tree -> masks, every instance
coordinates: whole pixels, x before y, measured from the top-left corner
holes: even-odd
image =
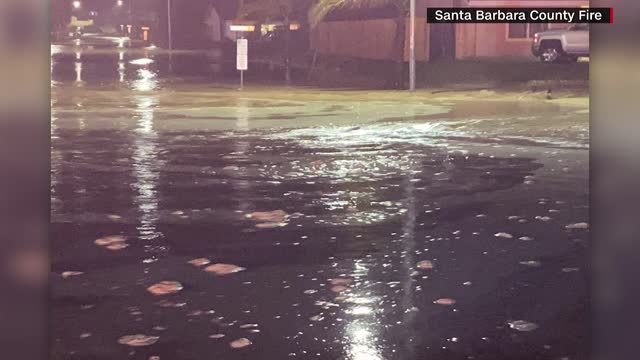
[[[311,9],[309,13],[309,21],[311,26],[314,27],[322,21],[332,11],[343,9],[347,10],[356,9],[365,9],[380,8],[390,6],[394,7],[397,11],[395,20],[396,24],[396,32],[394,42],[393,60],[396,66],[394,81],[396,87],[400,88],[404,88],[404,57],[406,29],[406,19],[409,13],[410,0],[317,0],[317,2]]]
[[[306,19],[306,15],[308,10],[311,5],[311,0],[243,0],[240,4],[237,17],[238,20],[252,20],[262,22],[279,21],[283,21],[285,46],[284,52],[285,72],[285,81],[288,86],[291,81],[291,58],[290,53],[291,31],[290,26],[293,20],[301,22]]]

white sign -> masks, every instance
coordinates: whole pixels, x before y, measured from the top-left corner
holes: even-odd
[[[248,39],[237,39],[237,62],[236,64],[237,70],[248,70]]]

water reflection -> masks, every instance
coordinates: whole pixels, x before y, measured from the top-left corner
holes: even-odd
[[[346,342],[344,350],[349,360],[374,360],[383,359],[380,341],[380,320],[376,311],[374,311],[373,304],[379,302],[381,298],[373,294],[372,291],[366,288],[367,278],[372,264],[363,260],[356,260],[354,263],[354,268],[352,273],[355,283],[346,301],[348,306],[345,312],[350,315],[350,319],[345,329],[345,336]]]
[[[159,82],[156,73],[145,67],[145,68],[137,70],[137,79],[132,82],[132,88],[137,91],[148,91],[157,90]]]
[[[76,50],[75,53],[76,60],[75,65],[75,69],[76,77],[75,82],[77,86],[81,86],[83,85],[82,74],[83,65],[81,59],[82,61],[82,55],[80,50]]]
[[[236,176],[240,178],[233,181],[233,188],[237,191],[238,210],[245,212],[249,209],[251,203],[250,198],[250,188],[251,182],[247,180],[248,174],[248,170],[246,166],[241,166],[234,171]],[[236,106],[236,129],[244,132],[249,129],[249,123],[250,113],[248,100],[244,98],[238,98]],[[246,138],[242,137],[238,137],[234,142],[233,147],[234,150],[230,157],[241,163],[247,161],[251,147],[250,141]]]
[[[137,192],[134,201],[138,209],[139,223],[137,227],[139,240],[146,241],[144,248],[149,257],[143,261],[146,263],[155,262],[159,255],[166,252],[166,247],[157,241],[164,236],[157,228],[158,218],[158,193],[157,188],[159,180],[159,172],[162,167],[162,162],[158,157],[158,135],[154,128],[154,117],[158,99],[151,96],[136,96],[134,100],[136,107],[137,126],[135,132],[133,159],[133,176],[135,180],[133,187]]]
[[[119,50],[118,61],[118,66],[119,82],[121,83],[125,81],[126,69],[124,58],[124,54],[125,54],[124,50]]]
[[[59,45],[53,45],[53,43],[50,47],[50,81],[51,87],[54,87],[58,85],[58,82],[53,79],[53,72],[54,68],[57,64],[56,58],[57,57],[55,56],[63,51],[63,47]]]
[[[402,266],[402,291],[401,308],[403,311],[403,317],[402,321],[404,333],[404,352],[407,358],[414,358],[415,342],[414,323],[418,310],[415,306],[415,284],[414,277],[416,273],[415,268],[416,260],[415,256],[416,248],[416,237],[415,233],[417,213],[414,177],[412,173],[415,167],[413,162],[409,162],[412,166],[408,169],[409,175],[406,177],[403,185],[404,189],[404,206],[407,211],[403,219],[402,226],[403,232],[401,236],[402,250],[402,256],[405,260],[401,262]]]
[[[125,81],[126,70],[124,61],[123,63],[121,60],[118,64],[118,68],[119,80],[121,83]]]

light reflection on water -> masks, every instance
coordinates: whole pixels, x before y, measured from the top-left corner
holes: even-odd
[[[76,50],[75,54],[76,60],[75,65],[75,69],[76,77],[75,82],[77,86],[81,86],[83,85],[82,74],[83,67],[81,59],[82,59],[82,55],[80,50]]]
[[[250,195],[251,181],[245,180],[248,175],[247,166],[242,166],[237,169],[239,170],[234,171],[236,176],[242,178],[242,180],[233,181],[232,185],[237,194],[238,210],[244,212],[250,208],[251,204]],[[250,112],[247,99],[243,98],[238,98],[236,105],[236,128],[240,131],[247,131],[249,127]],[[230,155],[237,161],[242,161],[248,158],[251,148],[250,140],[244,137],[237,137],[233,143],[233,153]]]
[[[147,68],[139,69],[137,71],[138,78],[133,81],[131,85],[134,90],[139,91],[149,91],[156,90],[159,84],[157,74]]]
[[[354,261],[354,268],[351,274],[356,281],[350,292],[347,301],[348,306],[344,311],[350,315],[350,319],[344,330],[345,346],[344,352],[347,354],[347,358],[351,360],[374,360],[383,359],[381,345],[379,341],[380,320],[376,311],[368,305],[379,301],[379,296],[374,295],[364,284],[367,280],[371,263],[359,259]]]
[[[136,106],[137,127],[135,131],[133,158],[133,176],[135,180],[133,186],[137,193],[134,198],[134,202],[138,208],[139,219],[137,228],[139,239],[147,242],[144,246],[149,258],[144,260],[145,264],[157,260],[157,256],[167,252],[166,246],[157,241],[164,236],[157,228],[158,220],[158,207],[159,203],[157,188],[161,170],[165,164],[158,156],[158,135],[154,129],[154,119],[155,111],[158,101],[157,97],[140,95],[133,98]]]

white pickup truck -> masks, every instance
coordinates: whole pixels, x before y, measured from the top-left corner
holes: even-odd
[[[549,63],[565,61],[577,61],[578,57],[585,57],[589,56],[589,24],[576,24],[566,29],[552,30],[536,33],[533,40],[532,49],[533,54],[543,62]]]

